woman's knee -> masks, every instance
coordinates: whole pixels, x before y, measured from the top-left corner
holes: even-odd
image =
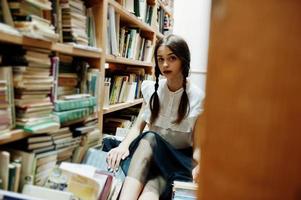
[[[151,145],[149,146],[154,147],[156,143],[156,133],[152,132],[147,132],[144,136],[142,140],[146,141]]]

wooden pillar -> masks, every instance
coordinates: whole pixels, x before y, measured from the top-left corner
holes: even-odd
[[[301,199],[301,0],[213,0],[208,69],[207,90],[205,108],[206,128],[205,132],[206,136],[202,149],[202,167],[198,197],[203,200],[279,200],[293,200]]]

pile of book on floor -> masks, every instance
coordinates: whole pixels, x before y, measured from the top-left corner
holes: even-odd
[[[25,183],[21,190],[23,194],[7,192],[0,189],[0,197],[6,197],[3,199],[16,199],[21,200],[26,199],[67,200],[78,199],[93,200],[97,199],[102,200],[116,200],[120,192],[125,176],[121,168],[116,174],[107,171],[108,170],[105,159],[106,159],[106,152],[95,149],[89,149],[84,161],[85,164],[76,164],[74,163],[62,162],[59,166],[53,167],[47,173],[47,177],[45,177],[45,181],[42,188],[37,185],[35,180],[35,185]],[[36,161],[41,169],[50,164],[42,164],[47,162],[52,164],[56,157],[56,154],[50,154],[50,158],[40,157]],[[10,158],[7,157],[1,160],[6,161]],[[26,168],[28,171],[31,170]]]
[[[172,199],[175,200],[196,200],[197,198],[197,193],[196,195],[197,189],[197,184],[192,182],[174,181],[173,186],[173,195]]]

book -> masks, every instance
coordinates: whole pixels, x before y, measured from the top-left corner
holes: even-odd
[[[106,163],[107,152],[104,152],[104,151],[92,148],[89,148],[83,160],[83,163],[89,165],[93,166],[99,170],[104,171],[108,171],[107,161]],[[124,181],[125,177],[125,175],[121,168],[118,171],[113,174],[115,178],[120,179],[118,180]]]
[[[11,156],[13,160],[20,160],[21,162],[21,167],[20,182],[20,186],[18,187],[22,188],[25,184],[30,183],[28,184],[33,184],[34,178],[34,170],[35,172],[36,164],[35,153],[27,152],[19,150],[9,150]]]
[[[174,181],[173,184],[173,194],[172,199],[175,200],[196,200],[197,198],[196,194],[197,188],[197,184],[192,182]]]
[[[0,194],[1,200],[42,200],[41,198],[37,198],[29,195],[17,193],[16,192],[12,192],[8,191],[0,190]]]
[[[29,196],[43,199],[48,200],[54,200],[52,199],[59,200],[72,200],[73,198],[73,194],[69,192],[56,190],[50,189],[49,188],[32,185],[31,185],[28,184],[23,187],[22,194],[29,195]]]
[[[49,177],[47,182],[46,187],[55,187],[53,182],[62,184],[61,185],[65,184],[65,190],[74,194],[78,198],[89,200],[93,200],[97,199],[102,200],[106,200],[109,195],[109,192],[111,188],[112,180],[112,176],[111,174],[96,170],[96,168],[88,165],[71,163],[66,162],[62,162],[59,167],[54,169],[53,173],[51,173]]]
[[[93,106],[97,105],[96,104],[96,98],[92,96],[89,97],[76,99],[66,100],[57,100],[54,105],[54,110],[57,111],[64,111],[74,109],[83,108]]]

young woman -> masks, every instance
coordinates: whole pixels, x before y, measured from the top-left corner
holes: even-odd
[[[127,170],[127,175],[120,196],[121,200],[149,199],[153,200],[158,199],[170,199],[172,184],[174,180],[192,181],[192,173],[196,173],[197,166],[193,163],[193,130],[196,120],[202,109],[202,101],[205,95],[191,83],[187,78],[189,74],[190,66],[190,52],[188,46],[184,40],[178,36],[174,35],[170,35],[158,41],[155,48],[155,71],[156,81],[144,81],[142,84],[142,93],[144,100],[143,105],[135,123],[126,138],[122,141],[118,147],[114,148],[108,152],[107,161],[110,168],[117,171],[120,163],[124,159],[130,160],[130,164]],[[142,133],[146,126],[148,126],[149,131]],[[163,75],[165,78],[159,80],[159,75]]]

